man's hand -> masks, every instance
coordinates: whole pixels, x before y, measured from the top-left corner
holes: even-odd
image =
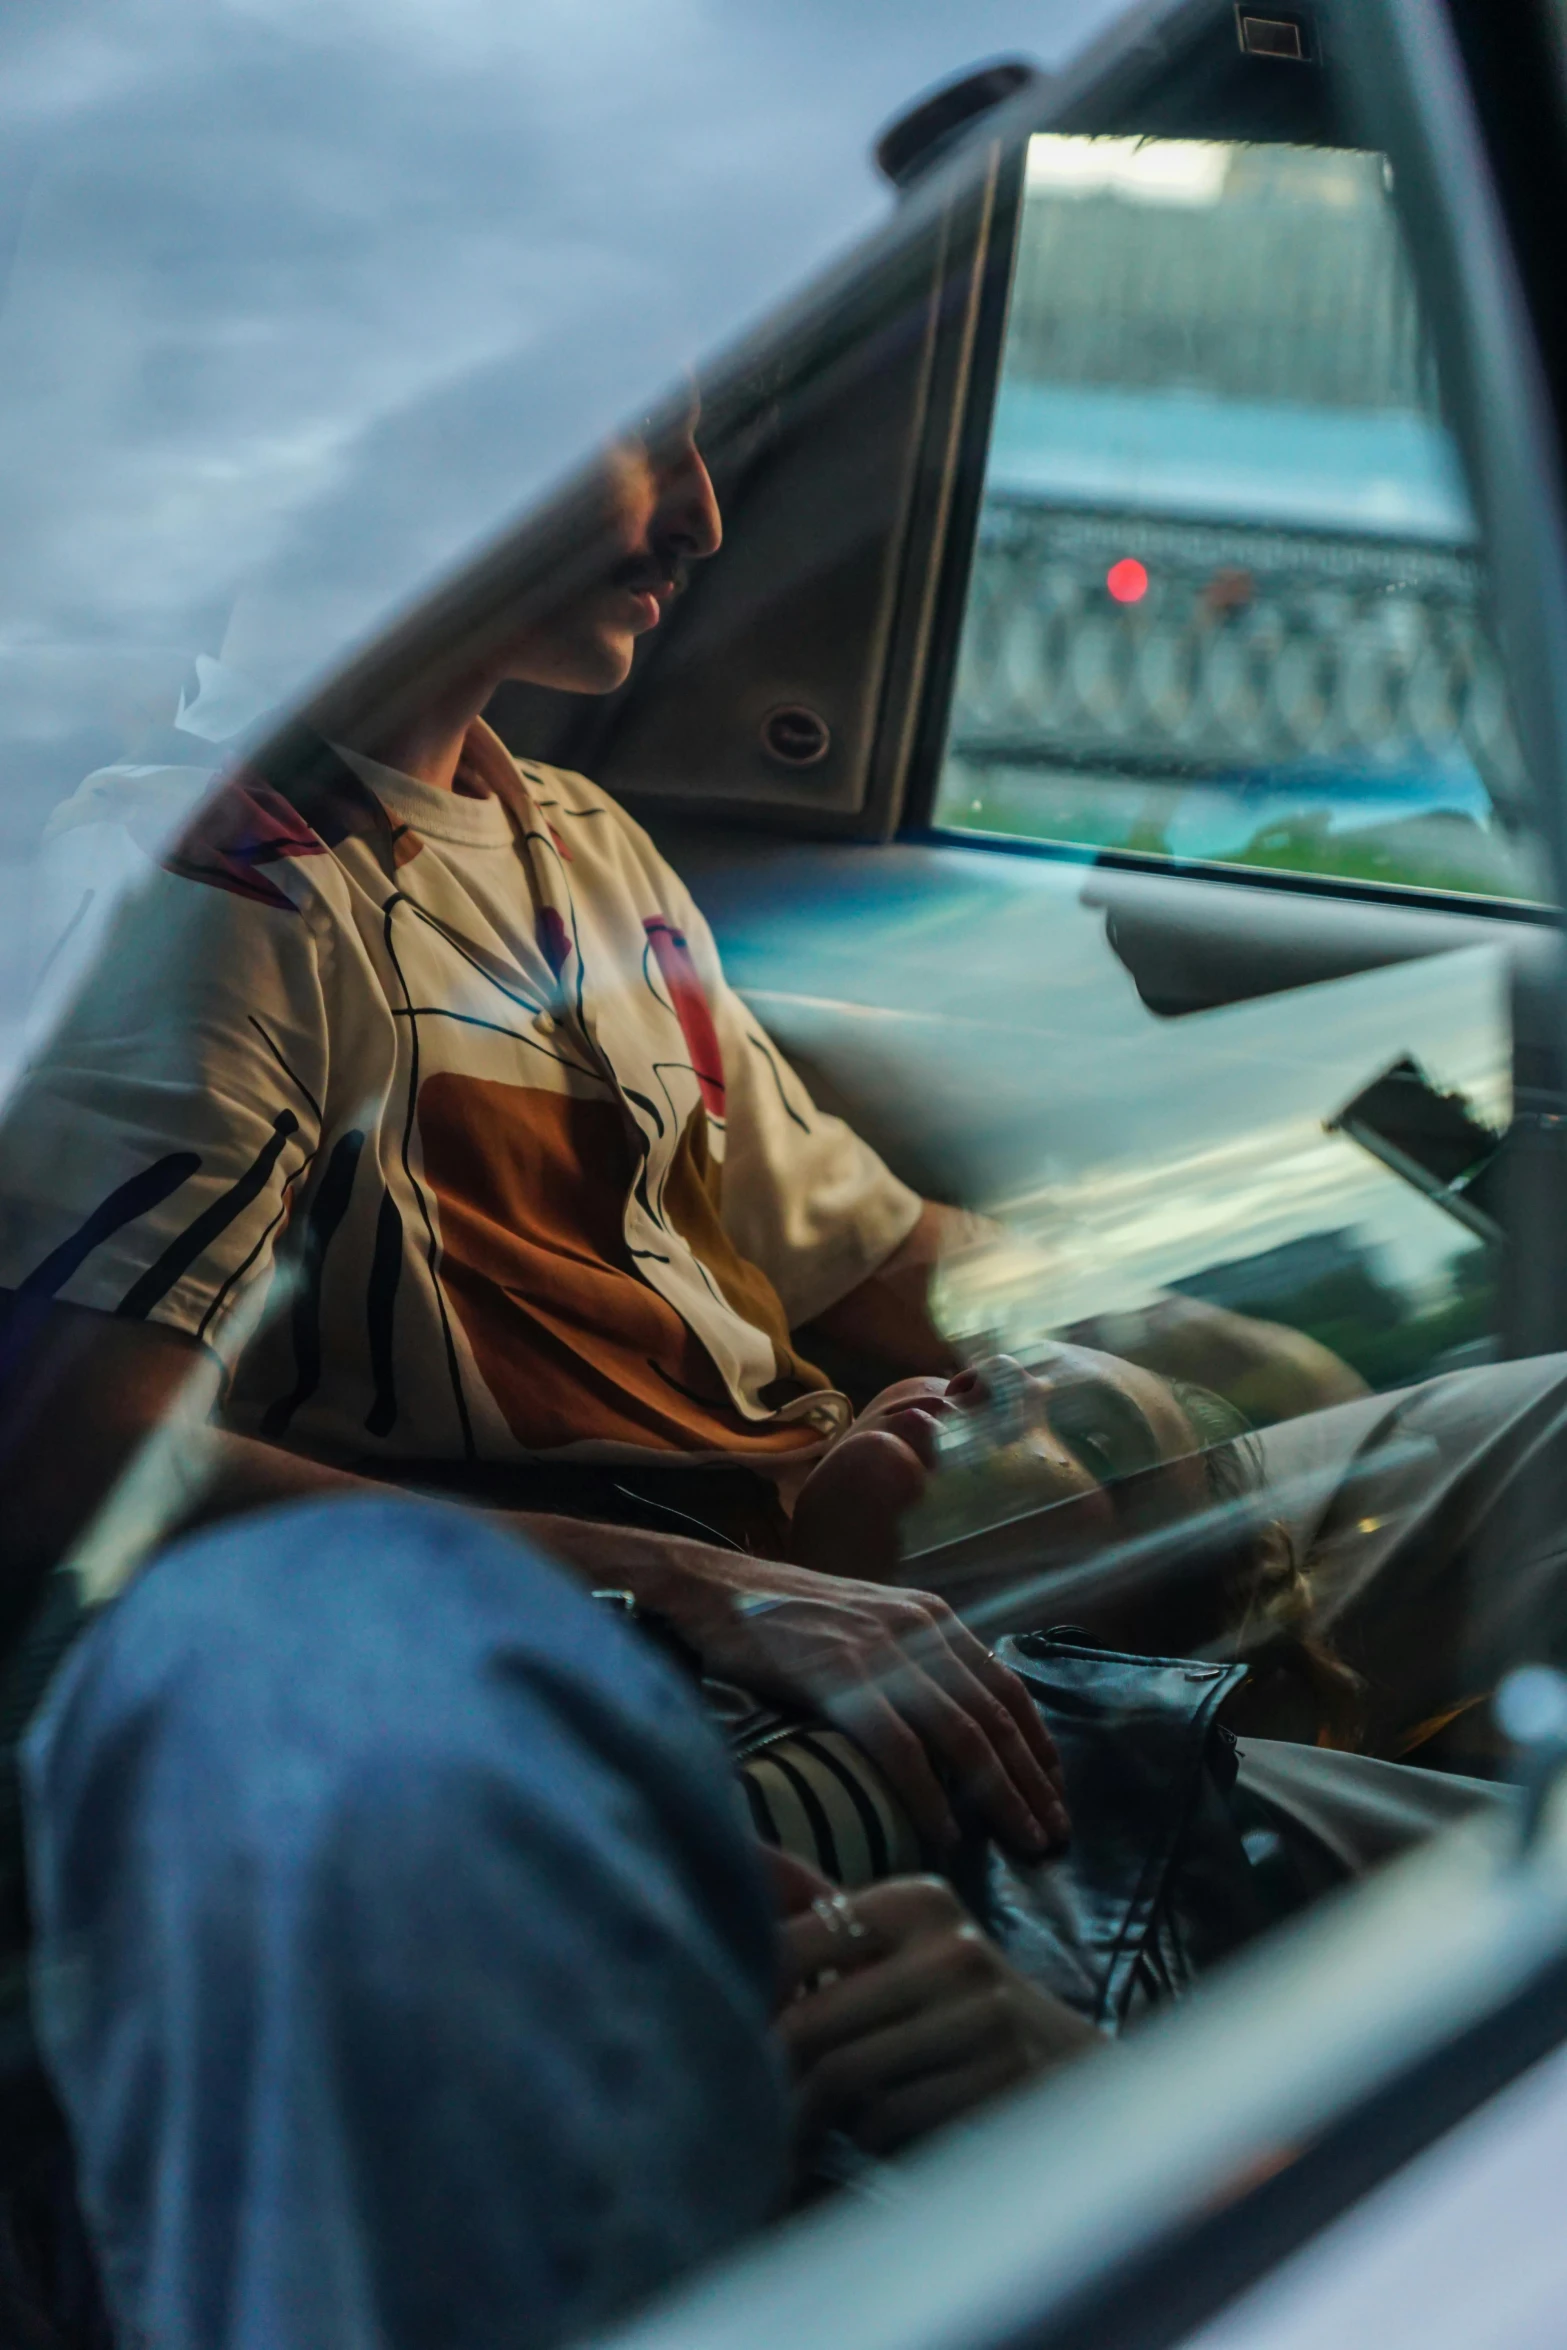
[[[794,1500],[791,1557],[821,1573],[892,1584],[901,1580],[902,1520],[921,1500],[936,1464],[940,1425],[960,1411],[945,1377],[920,1376],[907,1379],[881,1391],[814,1465]]]
[[[875,1760],[904,1801],[928,1851],[946,1853],[958,1842],[958,1824],[937,1766],[1008,1849],[1034,1859],[1065,1840],[1068,1830],[1059,1758],[1025,1686],[970,1633],[947,1604],[935,1595],[746,1561],[746,1588],[731,1593],[729,1607],[665,1605],[714,1674],[778,1699],[806,1703],[848,1733]]]
[[[1011,1851],[1036,1859],[1068,1833],[1057,1751],[1024,1685],[968,1630],[945,1601],[927,1593],[844,1578],[676,1538],[555,1517],[530,1516],[513,1521],[587,1581],[626,1589],[670,1621],[711,1675],[827,1718],[856,1740],[887,1774],[933,1856],[950,1851],[960,1834],[951,1799],[961,1799]]]
[[[913,1228],[878,1268],[815,1320],[804,1334],[807,1344],[822,1338],[866,1384],[879,1383],[889,1374],[952,1372],[961,1367],[961,1359],[932,1315],[931,1286],[941,1261],[986,1245],[996,1237],[997,1227],[969,1212],[925,1201]]]
[[[897,1788],[934,1853],[950,1846],[957,1829],[936,1765],[1010,1849],[1035,1855],[1066,1833],[1055,1751],[1024,1689],[936,1598],[823,1576],[673,1537],[540,1514],[517,1513],[502,1521],[536,1540],[590,1585],[625,1587],[668,1616],[714,1673],[821,1712],[860,1740]],[[203,1358],[203,1350],[179,1333],[58,1306],[38,1334],[32,1399],[38,1418],[0,1473],[0,1568],[9,1570],[15,1621],[31,1606],[46,1570],[69,1548]],[[195,1502],[163,1530],[164,1536],[293,1499],[376,1492],[373,1482],[248,1438],[213,1432],[206,1480]],[[0,1613],[9,1596],[0,1572]]]
[[[799,2135],[805,2148],[830,2128],[838,2128],[871,2154],[887,2154],[970,2111],[986,2100],[1103,2042],[1090,2025],[1065,2005],[1021,1979],[939,1878],[895,1879],[846,1898],[801,1864],[770,1854],[783,1913],[783,2001],[777,2024],[799,2088]]]

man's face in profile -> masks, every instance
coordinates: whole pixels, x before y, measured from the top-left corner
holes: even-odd
[[[532,627],[507,673],[514,678],[567,691],[607,694],[629,674],[636,639],[657,626],[667,606],[681,590],[692,563],[717,552],[723,531],[713,486],[694,439],[697,417],[694,402],[689,418],[650,441],[628,439],[614,444],[605,460],[602,532],[607,557],[601,579]]]

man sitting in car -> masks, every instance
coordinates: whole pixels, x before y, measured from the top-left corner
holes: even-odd
[[[725,980],[701,915],[641,831],[589,782],[511,758],[479,715],[502,678],[608,691],[720,523],[691,435],[656,455],[625,448],[607,473],[608,557],[579,595],[364,718],[330,710],[226,779],[110,934],[96,972],[19,1087],[0,1130],[0,1282],[10,1291],[1,1477],[12,1631],[72,1547],[101,1594],[156,1541],[292,1501],[354,1504],[260,1518],[166,1555],[60,1675],[29,1759],[36,1876],[50,1952],[97,1967],[91,1999],[67,1966],[43,1979],[42,2024],[83,2155],[90,2217],[125,2308],[232,2288],[228,2254],[281,2208],[309,2235],[364,2183],[333,2166],[351,2108],[355,2156],[403,2137],[386,2052],[407,2056],[421,2131],[435,2115],[474,2162],[468,2092],[544,2078],[546,2039],[511,2032],[518,1940],[540,1923],[519,1853],[574,1917],[598,1881],[634,1889],[613,1957],[664,1965],[673,2025],[699,2045],[720,1991],[747,2029],[708,2069],[732,2079],[735,2130],[778,2126],[757,2036],[768,1954],[748,1881],[728,1888],[729,1947],[709,1947],[730,1793],[687,1728],[670,1881],[697,1915],[709,1974],[676,1968],[678,1914],[634,1831],[668,1694],[650,1683],[635,1737],[609,1683],[636,1679],[628,1657],[597,1658],[576,1597],[469,1517],[386,1506],[388,1482],[484,1502],[588,1583],[631,1592],[673,1623],[708,1672],[843,1727],[889,1788],[888,1859],[902,1867],[951,1851],[959,1807],[1031,1860],[1068,1834],[1057,1757],[1026,1690],[938,1597],[888,1581],[932,1426],[965,1403],[928,1302],[931,1269],[969,1223],[922,1200],[810,1098]],[[1210,1501],[1199,1401],[1101,1358],[1084,1368],[1115,1433],[1040,1420],[1039,1472],[1090,1548],[1122,1530],[1108,1485],[1178,1516]],[[1060,2017],[989,1978],[938,2035],[951,2074],[917,2108],[934,2119],[1075,2042]],[[538,1702],[612,1769],[555,1771],[552,1798],[594,1804],[591,1846],[539,1807],[537,1739],[512,1687],[532,1641]],[[846,2030],[884,2021],[863,1978],[828,2007],[802,2002],[784,2028],[812,2100]],[[796,1336],[806,1325],[880,1371],[927,1382],[854,1413]],[[793,1929],[800,1976],[865,1967],[864,1918],[833,1924],[811,1912]],[[227,1378],[220,1429],[149,1442],[215,1357]],[[749,2175],[721,2144],[707,2168],[740,2184],[701,2242],[763,2210],[772,2139]],[[594,2067],[613,2053],[610,1997],[573,2032]],[[281,2160],[236,2216],[251,2129]],[[252,2097],[230,2077],[260,2046],[258,2018],[276,2018]],[[466,1997],[475,1950],[493,1961],[485,2003]],[[499,2140],[514,2145],[519,2107],[497,2093]],[[913,2126],[899,2104],[876,2123],[888,2144]],[[115,2238],[105,2212],[123,2191],[137,2208]],[[442,2170],[450,2236],[468,2201]],[[165,2194],[176,2225],[162,2235],[143,2207]],[[229,2215],[204,2248],[184,2220]],[[518,2236],[503,2201],[487,2242]],[[145,2242],[178,2244],[153,2277]]]
[[[374,716],[287,737],[222,783],[115,926],[72,1010],[26,1074],[0,1130],[0,1284],[13,1294],[11,1436],[4,1472],[14,1612],[89,1522],[137,1446],[210,1353],[227,1364],[222,1434],[171,1527],[389,1479],[456,1490],[514,1513],[591,1582],[630,1588],[676,1621],[711,1668],[804,1703],[846,1706],[927,1827],[947,1819],[933,1757],[972,1785],[998,1834],[1041,1851],[1063,1827],[1045,1739],[1020,1688],[940,1603],[816,1575],[789,1560],[788,1500],[852,1410],[792,1334],[808,1323],[890,1372],[952,1367],[925,1302],[930,1265],[961,1219],[923,1202],[838,1120],[822,1114],[724,978],[702,916],[640,829],[584,778],[513,761],[479,714],[503,678],[602,692],[617,686],[689,566],[717,550],[721,520],[689,429],[655,454],[627,444],[604,469],[602,560],[582,590]]]
[[[929,1833],[949,1825],[933,1759],[974,1790],[993,1829],[1022,1849],[1042,1849],[1063,1825],[1035,1715],[1016,1685],[939,1601],[883,1588],[896,1535],[886,1515],[874,1565],[839,1464],[792,1523],[799,1488],[849,1427],[852,1409],[807,1351],[820,1337],[884,1378],[956,1368],[929,1308],[931,1269],[974,1221],[918,1198],[838,1119],[822,1114],[724,976],[702,915],[638,826],[584,778],[512,759],[479,714],[504,678],[600,693],[615,688],[691,566],[718,550],[721,518],[689,424],[658,445],[622,444],[605,466],[594,562],[582,586],[540,617],[500,616],[440,669],[362,708],[329,707],[222,782],[113,930],[73,1009],[24,1077],[0,1131],[0,1283],[14,1294],[12,1440],[5,1466],[14,1613],[89,1521],[144,1435],[210,1353],[228,1366],[222,1433],[169,1527],[384,1480],[441,1488],[513,1512],[591,1581],[629,1587],[674,1619],[712,1669],[851,1719]],[[896,1433],[857,1437],[855,1483],[879,1446],[897,1488]],[[1300,1400],[1336,1401],[1338,1392],[1310,1365]]]

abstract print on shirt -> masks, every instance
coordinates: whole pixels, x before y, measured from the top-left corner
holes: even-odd
[[[470,730],[456,792],[442,792],[300,733],[216,789],[150,886],[118,916],[97,972],[14,1096],[0,1135],[0,1280],[19,1291],[168,1323],[223,1349],[225,1326],[253,1285],[286,1267],[290,1290],[234,1366],[229,1424],[330,1456],[499,1461],[542,1452],[603,1459],[800,1452],[842,1422],[848,1409],[788,1337],[883,1261],[914,1222],[919,1202],[841,1122],[821,1114],[723,976],[706,923],[639,827],[584,778],[514,761],[482,722]]]

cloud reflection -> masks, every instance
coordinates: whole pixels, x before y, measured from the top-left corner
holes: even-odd
[[[866,150],[885,115],[983,47],[1059,57],[1115,12],[1115,0],[994,0],[979,31],[936,0],[798,0],[787,10],[706,0],[272,0],[84,0],[72,9],[12,12],[0,40],[0,264],[13,255],[0,335],[0,535],[10,558],[0,596],[0,727],[7,777],[0,856],[29,848],[52,801],[171,718],[186,663],[234,632],[240,662],[285,691],[343,651],[520,508],[692,357],[730,337],[887,207]]]

